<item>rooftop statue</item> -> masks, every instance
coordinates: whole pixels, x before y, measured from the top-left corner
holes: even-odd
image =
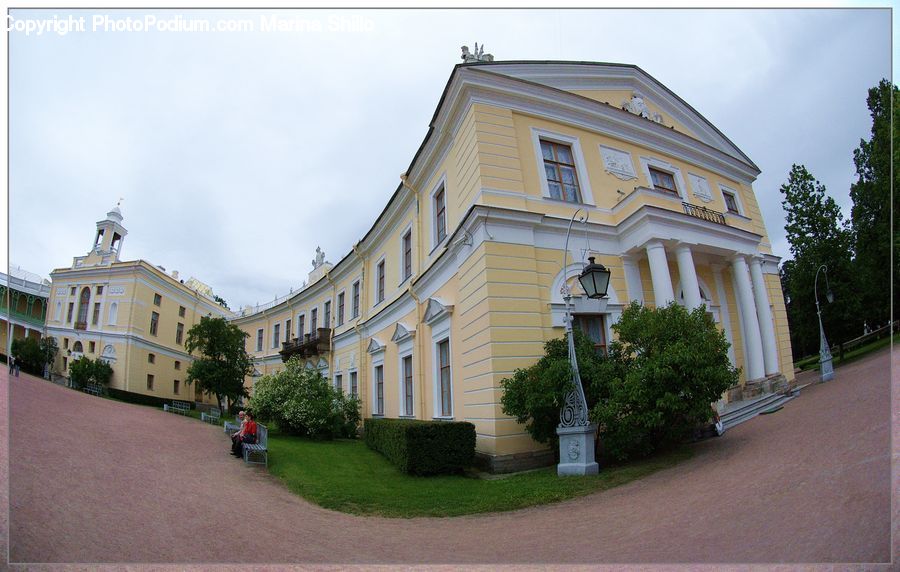
[[[312,261],[313,269],[318,268],[324,264],[325,256],[324,252],[322,251],[320,247],[316,247],[316,256]]]
[[[483,47],[484,49],[483,43],[480,48],[476,41],[474,53],[469,51],[469,47],[465,45],[461,47],[462,53],[461,58],[465,63],[482,62],[491,62],[495,60],[492,54],[484,54]]]

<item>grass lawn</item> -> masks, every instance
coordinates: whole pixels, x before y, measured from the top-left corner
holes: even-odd
[[[843,361],[836,351],[833,355],[833,364],[835,367],[855,361],[875,351],[891,345],[891,337],[888,336],[845,352]],[[803,359],[793,365],[803,370],[813,370],[819,368],[819,356],[817,354]],[[900,343],[900,335],[895,342]]]
[[[464,476],[414,477],[401,472],[383,457],[358,440],[317,441],[282,435],[272,430],[269,435],[269,471],[281,479],[289,489],[310,501],[326,508],[354,514],[391,517],[450,516],[511,510],[559,501],[611,488],[672,466],[693,455],[687,447],[666,454],[616,467],[602,467],[599,475],[561,478],[556,476],[556,466],[497,479],[482,479]]]

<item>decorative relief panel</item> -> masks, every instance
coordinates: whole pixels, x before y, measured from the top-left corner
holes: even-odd
[[[621,180],[629,180],[637,178],[631,156],[629,153],[600,145],[600,150],[606,172],[610,173]]]
[[[56,295],[59,296],[66,296],[67,290],[67,288],[63,287],[61,287],[56,289]]]
[[[110,286],[107,291],[109,295],[123,295],[125,292],[125,287],[123,286]]]
[[[688,175],[693,194],[704,202],[710,202],[712,199],[710,188],[706,179],[700,176],[690,173]]]

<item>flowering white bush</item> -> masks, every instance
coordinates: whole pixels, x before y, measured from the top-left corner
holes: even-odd
[[[264,376],[257,381],[249,406],[254,415],[260,419],[275,422],[280,430],[289,433],[320,438],[355,437],[360,418],[358,398],[345,396],[341,391],[334,389],[318,371],[305,369],[299,359],[292,358],[284,371]]]

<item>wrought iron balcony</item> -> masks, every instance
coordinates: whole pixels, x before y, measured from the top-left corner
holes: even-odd
[[[296,355],[302,358],[306,358],[321,355],[330,351],[330,340],[331,328],[318,328],[315,332],[307,333],[301,338],[296,338],[282,343],[282,350],[279,352],[284,362]]]
[[[720,212],[691,204],[686,202],[682,202],[684,213],[690,216],[714,223],[725,225],[727,224],[724,214]]]

